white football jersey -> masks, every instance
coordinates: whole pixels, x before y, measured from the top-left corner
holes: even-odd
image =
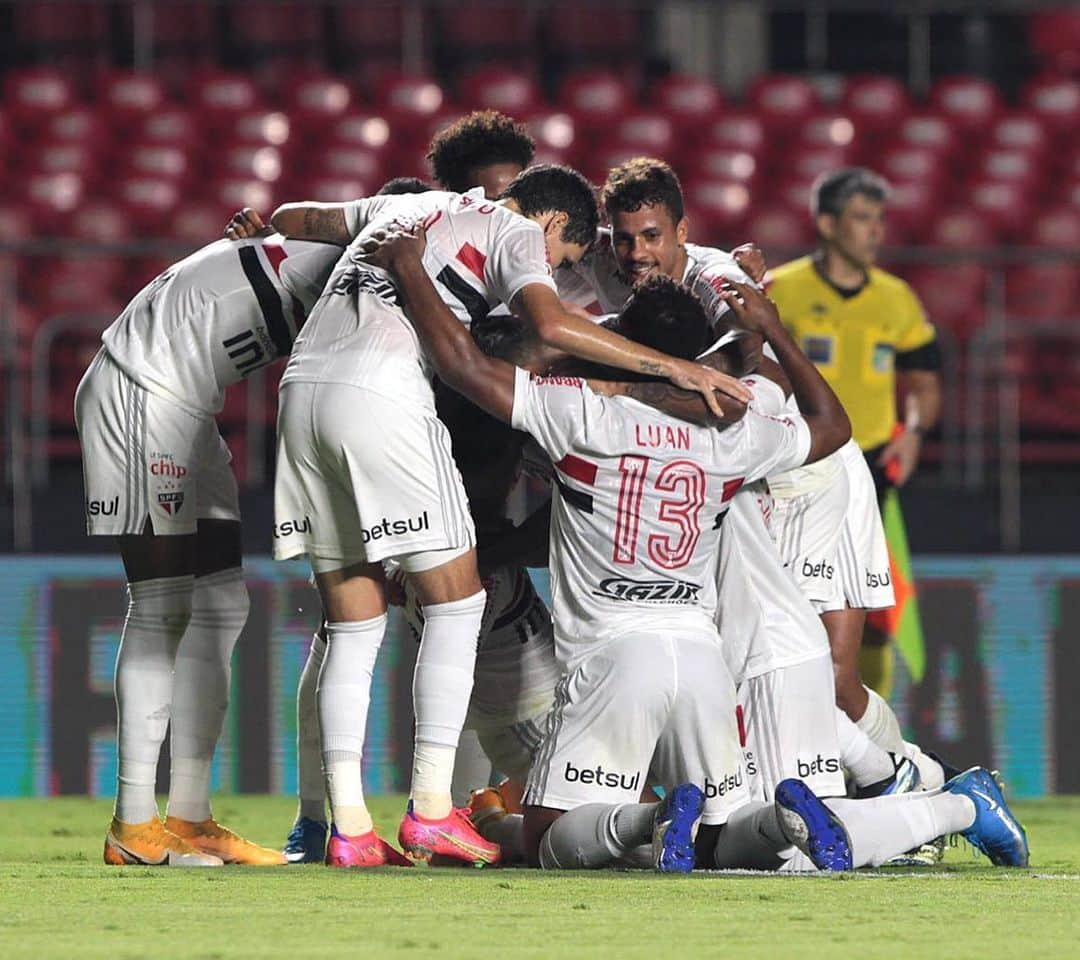
[[[237,242],[221,240],[204,247],[165,270],[134,297],[116,321],[103,332],[102,342],[111,359],[136,383],[198,415],[216,415],[223,406],[225,389],[259,368],[287,355],[307,312],[313,307],[342,252],[340,247],[275,237]]]
[[[819,617],[785,567],[776,546],[771,525],[773,503],[769,481],[744,485],[732,499],[722,531],[718,566],[716,622],[728,665],[737,682],[818,656],[828,650],[828,640]],[[787,412],[783,390],[766,378],[748,377],[743,380],[754,392],[751,409],[765,415],[777,416]]]
[[[632,286],[621,273],[612,247],[611,229],[602,227],[592,248],[578,264],[557,269],[555,277],[561,299],[585,307],[597,304],[603,313],[615,313],[621,309],[632,292]],[[686,244],[687,264],[681,280],[695,292],[702,301],[714,322],[729,308],[717,294],[724,279],[733,279],[742,283],[753,283],[729,252],[693,244]]]
[[[380,196],[361,199],[346,205],[346,225],[354,239],[336,266],[323,295],[298,339],[282,382],[299,381],[343,383],[363,387],[398,398],[430,402],[429,372],[418,338],[402,310],[399,292],[390,274],[363,261],[361,246],[375,231],[424,223],[427,241],[422,264],[447,306],[466,325],[487,315],[499,303],[508,304],[525,285],[542,284],[555,291],[540,225],[484,198],[480,188],[463,195],[434,191],[421,194]]]
[[[555,466],[550,564],[557,655],[564,668],[594,643],[639,626],[644,615],[661,630],[666,625],[711,630],[716,601],[716,570],[721,526],[729,504],[739,488],[776,470],[804,463],[811,443],[807,423],[797,416],[767,417],[750,410],[741,422],[722,430],[692,426],[630,399],[599,397],[577,377],[532,378],[520,368],[516,373],[512,425],[533,435]]]

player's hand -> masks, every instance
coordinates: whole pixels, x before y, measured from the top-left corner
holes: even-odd
[[[226,237],[232,240],[238,240],[266,236],[274,232],[272,227],[266,225],[257,211],[251,208],[245,207],[233,215],[226,227],[224,232]]]
[[[426,248],[426,232],[421,226],[410,228],[403,228],[387,231],[378,231],[366,239],[360,246],[361,258],[366,262],[391,272],[402,262],[410,260],[417,261],[421,259]]]
[[[897,487],[903,487],[917,466],[921,450],[921,437],[917,432],[909,430],[898,430],[892,439],[880,453],[877,464],[884,468],[888,480]]]
[[[738,265],[755,283],[761,283],[767,271],[766,259],[762,250],[752,242],[748,242],[733,249],[732,254]]]
[[[726,279],[724,287],[719,295],[728,305],[737,318],[740,326],[753,332],[760,332],[767,337],[769,331],[781,325],[778,310],[774,302],[765,294],[754,286]]]
[[[691,361],[675,360],[668,379],[678,387],[701,394],[710,410],[716,417],[723,419],[733,413],[744,411],[752,396],[750,390],[739,380],[719,371]]]

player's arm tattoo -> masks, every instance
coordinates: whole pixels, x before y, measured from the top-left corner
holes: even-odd
[[[327,208],[308,207],[304,213],[303,224],[304,234],[308,239],[322,240],[345,246],[351,239],[347,231],[344,211],[340,208]]]
[[[719,420],[710,411],[699,393],[681,389],[666,381],[624,382],[603,381],[590,379],[588,383],[593,392],[606,396],[626,396],[680,419],[701,426],[717,426],[737,422],[745,413],[745,409],[728,398],[724,399],[725,417]]]
[[[665,372],[660,364],[653,361],[640,361],[639,366],[639,371],[644,374],[655,376],[665,376]]]

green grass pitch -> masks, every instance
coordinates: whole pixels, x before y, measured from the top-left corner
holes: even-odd
[[[202,870],[104,867],[100,858],[110,808],[108,801],[67,798],[0,802],[0,958],[260,958],[454,957],[485,958],[639,957],[870,958],[1064,958],[1080,956],[1080,797],[1015,804],[1032,840],[1031,871],[994,870],[963,845],[950,849],[943,865],[928,871],[880,870],[841,876],[700,875],[673,877],[623,871],[564,875],[519,870],[328,870],[320,866]],[[219,819],[259,842],[278,844],[292,821],[293,803],[281,797],[220,797],[214,810]],[[392,838],[402,806],[400,798],[376,798],[373,810],[386,835]]]

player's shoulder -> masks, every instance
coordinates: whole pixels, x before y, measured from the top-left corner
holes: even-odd
[[[691,243],[686,243],[686,250],[691,268],[696,267],[701,270],[733,270],[742,272],[735,258],[731,252],[720,248]]]

